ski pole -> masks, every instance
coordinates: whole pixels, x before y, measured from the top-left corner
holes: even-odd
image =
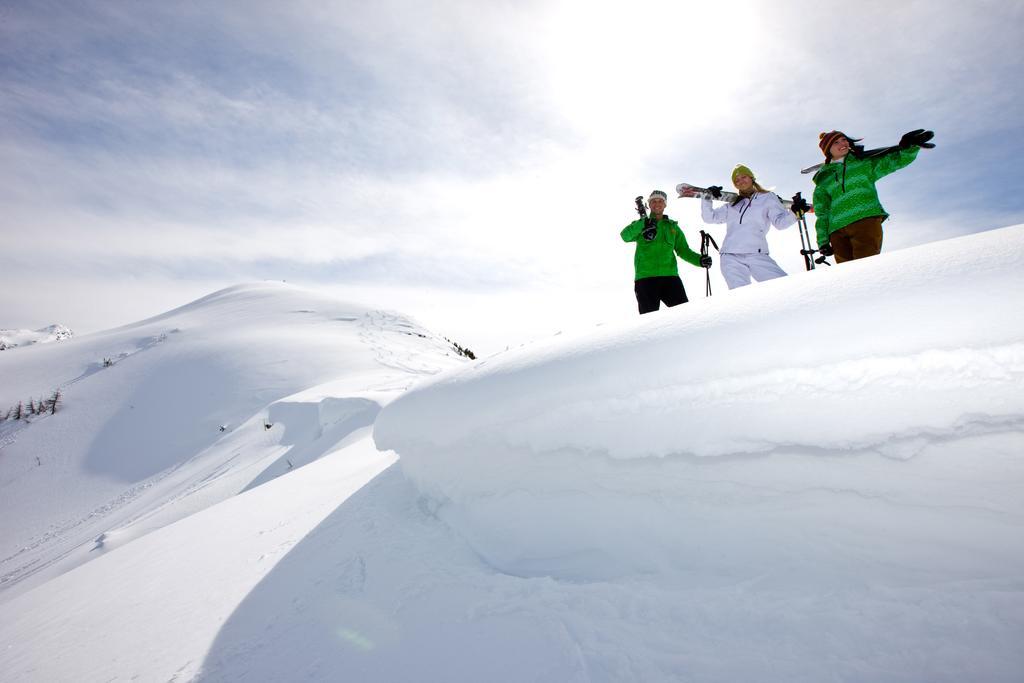
[[[830,265],[824,256],[814,259],[812,255],[819,251],[814,248],[809,235],[809,231],[806,220],[806,213],[803,211],[796,211],[801,241],[801,248],[800,253],[804,258],[806,271],[814,270],[816,263],[821,264]],[[794,201],[799,201],[802,194],[798,192],[794,197]]]
[[[704,257],[709,256],[709,243],[715,247],[716,251],[720,251],[718,246],[714,239],[708,233],[701,229],[701,256]],[[712,296],[710,278],[710,267],[705,266],[706,274],[706,296]]]
[[[806,222],[803,212],[797,213],[800,236],[801,238],[801,248],[800,253],[804,258],[806,271],[814,270],[815,266],[812,256],[816,250],[810,248],[809,239]]]
[[[814,270],[814,264],[810,256],[814,252],[811,249],[809,234],[805,217],[805,212],[801,210],[796,212],[798,223],[798,231],[800,235],[801,243],[801,248],[800,253],[804,258],[806,271]],[[797,193],[794,197],[795,202],[800,198],[801,193]]]
[[[813,270],[816,264],[821,264],[829,266],[833,265],[827,261],[827,256],[823,255],[813,259],[814,254],[819,253],[819,249],[810,249],[804,241],[804,234],[806,231],[806,222],[802,214],[798,220],[801,227],[801,235],[802,247],[800,251],[804,258],[805,264],[807,270]]]

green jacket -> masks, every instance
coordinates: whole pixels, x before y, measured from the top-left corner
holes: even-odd
[[[875,216],[889,217],[879,202],[875,184],[877,180],[910,164],[917,157],[920,147],[914,146],[904,150],[896,150],[884,156],[871,159],[859,159],[848,153],[843,162],[827,163],[812,177],[816,186],[813,196],[813,204],[816,221],[817,242],[820,246],[828,243],[830,234],[862,219]]]
[[[650,277],[678,275],[676,255],[695,266],[699,267],[700,255],[689,248],[685,237],[677,222],[663,215],[657,224],[657,233],[654,240],[648,242],[641,236],[645,226],[643,219],[638,219],[621,230],[621,238],[626,242],[636,242],[634,261],[636,280]]]

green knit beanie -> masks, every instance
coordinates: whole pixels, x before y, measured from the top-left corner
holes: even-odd
[[[751,179],[756,179],[756,177],[752,171],[746,166],[742,164],[738,164],[734,169],[731,176],[732,181],[735,187],[737,176],[742,175],[747,175],[751,177]]]

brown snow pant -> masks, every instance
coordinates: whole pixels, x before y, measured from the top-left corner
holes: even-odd
[[[829,239],[837,263],[876,255],[880,253],[883,238],[882,227],[884,216],[875,216],[858,220],[831,234]]]

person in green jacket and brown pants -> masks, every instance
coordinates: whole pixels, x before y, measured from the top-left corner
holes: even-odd
[[[877,180],[912,163],[922,146],[933,147],[928,141],[935,135],[922,129],[905,134],[896,148],[879,157],[860,158],[852,144],[859,139],[851,138],[840,131],[819,134],[819,145],[827,161],[813,178],[816,187],[813,195],[817,240],[822,256],[834,255],[837,263],[877,255],[881,249],[883,236],[882,223],[888,216],[879,201],[875,184]]]
[[[635,277],[634,289],[640,314],[658,310],[661,302],[671,307],[688,301],[683,284],[678,275],[676,256],[695,266],[709,268],[712,263],[710,256],[702,256],[689,248],[685,237],[677,222],[671,219],[664,213],[667,203],[667,193],[656,189],[649,195],[648,204],[651,214],[647,220],[641,218],[625,227],[620,234],[624,242],[637,242],[634,259]]]

